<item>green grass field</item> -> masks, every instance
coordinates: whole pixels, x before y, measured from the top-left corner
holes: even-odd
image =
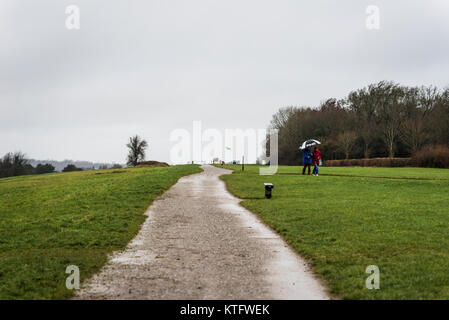
[[[231,192],[242,199],[243,206],[256,213],[269,225],[283,236],[289,244],[311,262],[315,270],[328,284],[333,294],[343,299],[449,299],[449,170],[440,169],[406,168],[361,168],[321,167],[319,177],[299,175],[300,167],[279,167],[279,174],[272,176],[259,176],[257,166],[247,166],[242,174],[240,166],[225,166],[235,170],[234,174],[221,177]],[[365,288],[365,280],[369,275],[365,271],[368,265],[377,265],[380,269],[380,290],[369,290]],[[264,199],[264,182],[273,182],[273,199]]]
[[[80,269],[81,281],[100,269],[107,260],[107,255],[113,251],[123,249],[137,232],[145,217],[143,213],[153,200],[164,192],[182,176],[202,171],[199,167],[194,165],[160,168],[147,168],[61,173],[0,179],[0,299],[61,299],[70,297],[73,293],[65,288],[66,270],[67,265],[77,265]]]

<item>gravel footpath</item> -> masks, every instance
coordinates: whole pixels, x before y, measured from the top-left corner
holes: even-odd
[[[227,191],[224,183],[219,179],[219,175],[232,173],[230,171],[206,165],[202,167],[204,172],[181,178],[176,184],[154,202],[146,212],[147,218],[140,231],[124,251],[115,253],[107,264],[100,272],[85,282],[74,299],[329,299],[326,288],[318,281],[302,258],[290,249],[278,235],[262,223],[257,216],[240,206],[239,201]]]

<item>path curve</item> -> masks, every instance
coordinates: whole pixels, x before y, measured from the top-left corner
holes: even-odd
[[[97,274],[83,284],[74,299],[329,299],[326,289],[313,274],[304,260],[297,254],[273,231],[260,221],[257,216],[239,205],[240,199],[233,196],[227,191],[224,182],[218,178],[223,174],[230,174],[231,171],[206,165],[203,172],[182,178],[164,194],[154,201],[146,213],[147,218],[138,234],[130,243],[125,250],[114,254],[107,265]]]

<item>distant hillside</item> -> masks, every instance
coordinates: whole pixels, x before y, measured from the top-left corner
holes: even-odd
[[[28,163],[35,167],[39,164],[50,164],[55,167],[56,172],[57,171],[62,171],[67,165],[72,164],[73,164],[77,167],[85,169],[98,169],[102,166],[106,165],[109,167],[111,167],[115,164],[111,163],[95,163],[87,161],[81,161],[65,160],[61,161],[49,160],[41,160],[29,159]],[[126,165],[120,164],[124,167]]]

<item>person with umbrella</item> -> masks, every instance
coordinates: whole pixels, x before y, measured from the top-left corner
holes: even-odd
[[[318,145],[320,142],[316,140],[310,139],[311,140],[307,140],[301,145],[300,150],[304,150],[303,153],[303,165],[304,165],[303,169],[302,174],[305,175],[306,168],[308,168],[308,175],[312,174],[311,173],[311,169],[313,154],[311,150],[310,151],[310,147]]]
[[[319,165],[321,157],[321,153],[317,145],[314,146],[314,150],[312,153],[312,159],[314,166],[313,172],[311,173],[315,176],[318,176],[319,174]]]
[[[304,165],[303,169],[302,174],[305,175],[306,168],[308,168],[308,175],[312,174],[311,173],[312,157],[312,152],[309,147],[303,150],[303,165]]]

